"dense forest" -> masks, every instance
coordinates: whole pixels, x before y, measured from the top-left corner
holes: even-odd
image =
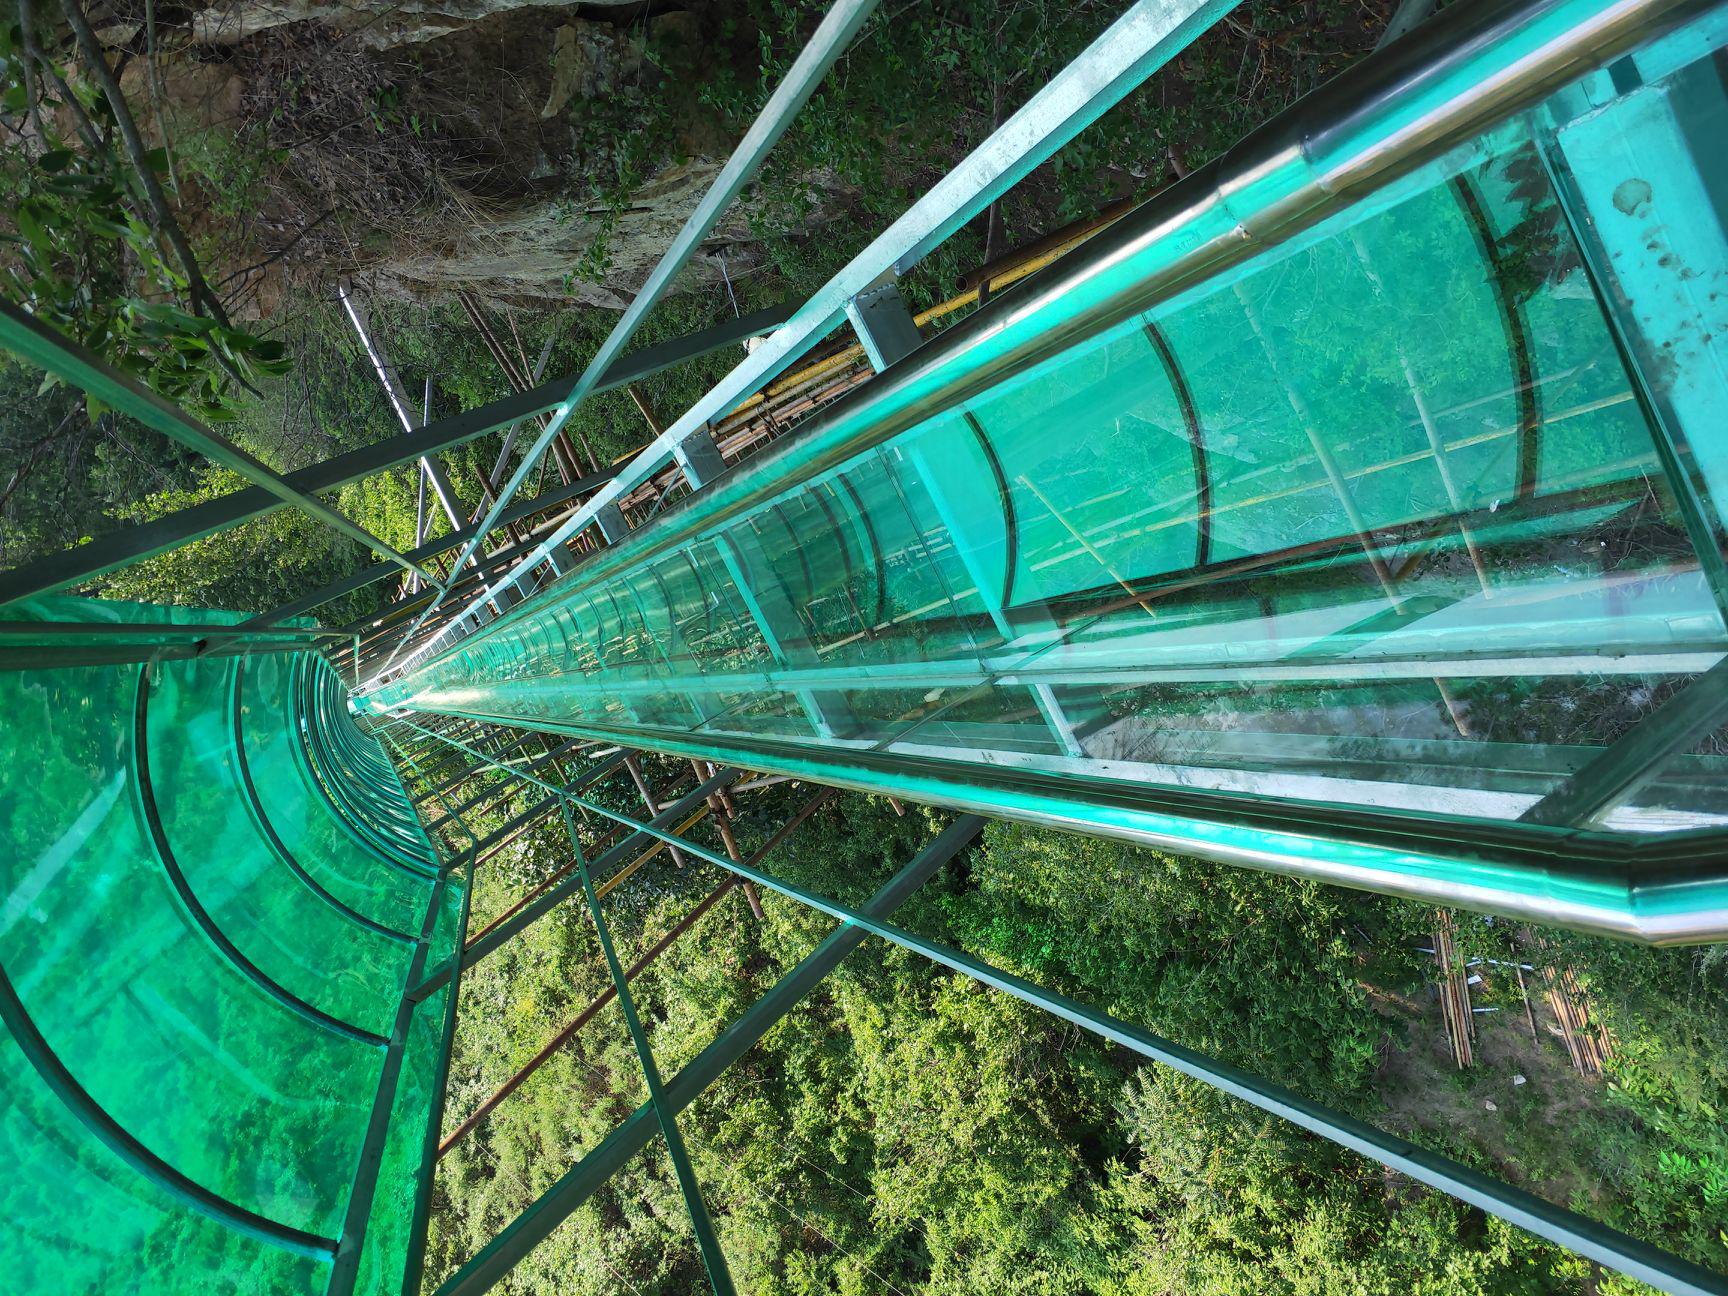
[[[578,7],[579,13],[489,3],[433,32],[420,6],[284,4],[280,22],[234,3],[228,30],[202,10],[115,0],[76,26],[47,4],[0,21],[0,289],[285,472],[398,433],[399,425],[334,294],[338,279],[356,282],[405,386],[436,418],[506,395],[510,385],[457,293],[469,292],[525,368],[578,372],[640,281],[657,191],[725,155],[814,23],[812,7],[781,0]],[[1645,1288],[906,952],[871,939],[688,1112],[682,1122],[740,1290],[755,1293],[1433,1294],[1634,1293]],[[1638,948],[998,822],[898,912],[905,925],[1728,1273],[1728,961],[1719,950]],[[815,288],[1116,13],[1113,4],[957,0],[884,7],[752,189],[726,240],[651,317],[638,345],[677,337]],[[1247,4],[905,280],[914,308],[943,299],[960,273],[1117,200],[1156,193],[1373,47],[1388,14],[1377,0]],[[0,357],[0,566],[235,490],[238,478],[14,360]],[[435,1280],[473,1253],[647,1097],[619,1009],[610,1004],[453,1146],[440,1168],[429,1262]],[[446,1131],[453,1131],[609,984],[586,910],[568,902],[465,978]],[[674,1073],[827,934],[832,922],[787,900],[733,890],[633,983],[662,1069]],[[688,1293],[705,1280],[670,1165],[656,1142],[536,1250],[504,1286],[520,1293]],[[362,552],[288,509],[97,580],[99,596],[261,612],[357,566]],[[853,903],[870,895],[943,827],[940,813],[849,794],[825,803],[767,862],[774,874]],[[659,852],[606,901],[624,960],[646,949],[723,880],[714,868]],[[480,874],[476,930],[567,861],[560,824],[526,835]],[[416,478],[407,467],[334,492],[331,502],[378,536],[406,549],[415,534]],[[568,427],[590,461],[606,464],[649,438],[640,406],[622,390],[589,400]],[[677,412],[734,363],[733,350],[646,379],[638,393],[648,408]],[[762,843],[813,791],[785,782],[737,798],[743,849]],[[445,456],[455,491],[472,508],[498,447],[491,437]],[[1441,1010],[1444,985],[1469,979],[1474,1057],[1461,1067]],[[325,624],[346,624],[394,596],[386,582],[320,608]],[[1554,1003],[1576,1009],[1601,1065],[1579,1067]],[[465,818],[483,834],[523,804],[503,799]],[[647,757],[653,783],[671,788],[689,769]],[[636,808],[621,779],[602,793]]]
[[[681,1118],[739,1290],[766,1293],[1633,1293],[1646,1289],[1053,1018],[878,940],[869,941]],[[998,822],[896,914],[901,924],[1284,1085],[1710,1266],[1728,1269],[1728,1148],[1718,1116],[1728,1098],[1728,963],[1715,951],[1642,949]],[[469,1257],[647,1097],[616,1003],[607,1005],[455,1144],[440,1167],[431,1262],[435,1277]],[[586,910],[570,902],[468,974],[445,1130],[454,1129],[610,984]],[[829,919],[769,894],[761,917],[733,890],[631,983],[664,1074],[673,1075],[833,928]],[[517,1292],[688,1292],[706,1283],[670,1166],[657,1141],[558,1230],[508,1281]],[[939,831],[943,816],[851,794],[823,806],[767,860],[772,874],[851,903],[862,902]],[[660,854],[605,901],[624,962],[664,934],[725,877],[696,859],[679,867]],[[482,873],[473,918],[477,930],[565,861],[559,826]],[[1570,967],[1611,1052],[1603,1075],[1576,1071],[1542,987],[1544,968]],[[1455,963],[1477,978],[1474,1061],[1459,1069],[1442,1026],[1434,932],[1449,917],[1456,923]],[[742,848],[763,842],[812,792],[785,784],[737,798]],[[648,777],[665,791],[680,777],[674,763],[650,759]],[[472,819],[478,833],[524,802]],[[691,838],[721,848],[707,823]]]

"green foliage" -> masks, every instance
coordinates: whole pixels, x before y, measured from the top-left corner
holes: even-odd
[[[612,265],[611,239],[638,192],[661,166],[682,162],[685,137],[696,110],[692,89],[700,83],[711,51],[662,25],[649,24],[626,39],[638,48],[642,70],[627,83],[600,94],[578,94],[565,112],[572,128],[575,171],[581,178],[565,217],[595,226],[590,244],[567,280],[604,283]]]
[[[1590,1169],[1613,1188],[1604,1198],[1609,1220],[1638,1235],[1660,1237],[1694,1261],[1718,1267],[1728,1264],[1728,1132],[1722,1117],[1728,1110],[1728,1028],[1728,965],[1689,949],[1641,950],[1600,939],[1564,935],[1557,943],[1571,961],[1614,1041],[1607,1110],[1591,1116],[1579,1137],[1594,1148]]]
[[[153,490],[181,487],[188,480],[196,456],[152,430],[110,411],[91,421],[82,394],[62,384],[43,392],[41,372],[0,354],[0,561],[9,566],[65,548],[108,526],[112,509],[133,503]]]
[[[109,141],[117,130],[109,101],[77,80],[76,71],[38,60],[31,80],[68,86],[72,99],[45,92],[33,103],[26,92],[25,55],[17,27],[0,25],[0,104],[10,116],[34,115],[41,124],[41,152],[9,147],[0,161],[0,199],[13,227],[0,233],[7,250],[0,263],[9,298],[171,400],[214,422],[234,418],[234,384],[282,374],[290,367],[282,344],[176,304],[190,299],[192,285],[185,268],[164,247],[137,173]],[[68,110],[85,123],[81,139],[64,139],[53,126],[55,109]],[[147,160],[160,173],[168,170],[167,152],[158,148]],[[91,418],[102,408],[92,400]]]
[[[1111,1166],[1115,1199],[1126,1216],[1124,1248],[1107,1291],[1125,1296],[1259,1296],[1263,1293],[1337,1294],[1341,1296],[1507,1296],[1579,1290],[1590,1271],[1586,1263],[1441,1195],[1429,1193],[1179,1074],[1146,1069],[1123,1088],[1122,1117],[1140,1156]]]
[[[1169,1070],[1145,1064],[1047,1015],[880,941],[868,941],[679,1119],[739,1290],[781,1296],[827,1293],[1100,1293],[1109,1296],[1514,1296],[1647,1290]],[[1009,824],[992,824],[980,845],[925,884],[895,920],[1402,1132],[1405,1104],[1448,1101],[1446,1094],[1402,1093],[1403,1074],[1382,1064],[1405,1032],[1397,1002],[1421,998],[1431,909]],[[447,1157],[433,1238],[433,1280],[483,1244],[646,1098],[616,1009],[608,1008]],[[632,984],[664,1075],[671,1077],[834,926],[816,913],[768,894],[761,924],[734,893]],[[530,1295],[697,1291],[705,1284],[668,1164],[657,1141],[585,1204],[507,1279],[506,1290]],[[570,903],[468,974],[453,1082],[452,1117],[461,1117],[606,984],[584,911]],[[1701,999],[1720,972],[1692,957],[1579,941],[1566,954],[1612,994],[1613,1012],[1651,1011],[1648,1032],[1628,1026],[1620,1076],[1653,1124],[1707,1111],[1728,1068],[1702,1050],[1724,1019]],[[1698,1144],[1631,1138],[1619,1111],[1562,1066],[1550,1103],[1580,1104],[1590,1118],[1559,1130],[1538,1098],[1521,1137],[1556,1145],[1621,1132],[1600,1154],[1625,1164],[1608,1195],[1573,1205],[1671,1247],[1720,1220],[1710,1154]],[[941,826],[935,816],[852,796],[822,810],[772,856],[774,874],[856,904],[874,891]],[[677,870],[662,858],[605,900],[623,958],[664,932],[718,877],[703,865]],[[1542,1162],[1463,1124],[1413,1138],[1549,1193]],[[551,831],[482,883],[475,921],[499,910],[562,860]],[[743,847],[763,839],[806,791],[781,788],[741,800]],[[1620,1211],[1662,1183],[1672,1192],[1667,1213]],[[678,775],[676,763],[649,759],[649,778],[663,789]],[[1709,1018],[1689,1031],[1678,1024],[1687,1011]]]
[[[287,150],[272,147],[255,132],[238,133],[222,128],[187,128],[178,131],[174,140],[173,163],[181,185],[197,184],[199,197],[210,213],[226,222],[242,220],[256,214],[264,184],[286,161]]]
[[[320,522],[295,509],[281,507],[248,524],[192,542],[102,578],[104,598],[258,612],[274,607],[370,562],[370,555],[354,542],[332,533]],[[198,472],[195,487],[154,492],[143,500],[116,508],[117,515],[128,521],[146,522],[245,487],[245,480],[225,468],[205,467]],[[333,619],[358,616],[370,607],[370,601],[350,599],[325,610]]]
[[[955,932],[967,945],[1042,982],[1054,978],[1090,1003],[1233,1062],[1256,1062],[1302,1093],[1336,1103],[1359,1093],[1377,1066],[1376,1050],[1388,1025],[1370,1002],[1369,981],[1407,991],[1421,980],[1406,932],[1406,907],[1353,896],[1321,885],[1150,853],[1105,840],[1062,836],[1002,822],[991,826],[972,868],[976,890],[950,900],[946,909]],[[1197,947],[1210,951],[1204,963],[1190,957]]]

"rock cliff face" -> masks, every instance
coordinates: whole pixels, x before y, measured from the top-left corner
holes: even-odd
[[[724,158],[702,158],[667,167],[631,194],[630,204],[605,234],[610,260],[603,283],[568,280],[601,230],[601,221],[572,213],[564,202],[531,199],[499,209],[469,230],[453,230],[448,240],[432,247],[407,247],[388,253],[372,271],[419,295],[476,288],[504,300],[532,300],[549,294],[621,310],[647,276],[719,170]],[[730,238],[721,230],[693,260],[690,272],[703,281],[719,282],[724,274],[737,274],[755,265],[756,251],[745,236]]]
[[[483,19],[521,8],[540,7],[513,0],[409,0],[388,4],[353,4],[320,0],[220,0],[192,17],[192,33],[200,43],[214,46],[235,44],[268,29],[299,23],[318,23],[351,35],[364,47],[381,50],[431,40],[470,29]],[[591,10],[641,11],[640,0],[583,0],[583,8]]]
[[[436,300],[463,289],[497,301],[537,304],[565,302],[623,308],[716,175],[735,141],[697,105],[697,84],[669,83],[667,51],[682,52],[676,67],[697,69],[687,80],[721,72],[726,57],[712,0],[690,0],[688,9],[631,0],[587,0],[575,7],[488,0],[220,0],[189,18],[190,44],[159,61],[174,120],[206,131],[232,129],[235,151],[270,159],[249,245],[237,258],[259,259],[298,235],[292,252],[262,270],[257,306],[267,312],[283,280],[359,274],[375,292]],[[698,253],[686,274],[705,283],[749,273],[763,258],[747,219],[735,213]],[[845,209],[838,196],[812,213],[816,225]],[[213,86],[219,86],[223,112],[209,112]],[[667,113],[668,95],[688,103]]]

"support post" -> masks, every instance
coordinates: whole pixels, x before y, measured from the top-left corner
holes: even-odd
[[[577,827],[566,803],[564,809],[566,828],[590,911],[618,1001],[642,1069],[652,1106],[688,1211],[714,1296],[732,1296],[735,1290],[673,1110],[667,1100],[656,1061],[640,1021],[624,970],[619,961],[579,841]]]
[[[480,1296],[505,1277],[515,1264],[549,1235],[600,1187],[647,1145],[655,1130],[652,1105],[645,1103],[440,1287],[435,1296]],[[864,940],[863,931],[843,923],[665,1086],[666,1107],[675,1114],[694,1102],[725,1070],[748,1052],[777,1023],[784,1018]],[[977,816],[962,816],[867,901],[863,911],[880,916],[890,915],[976,836],[985,822]]]
[[[922,340],[918,328],[898,288],[896,280],[891,273],[877,283],[857,294],[846,304],[846,313],[873,369],[881,372],[916,349]]]

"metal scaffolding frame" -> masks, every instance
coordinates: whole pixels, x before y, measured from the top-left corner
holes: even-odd
[[[463,971],[579,889],[587,901],[648,1087],[651,1098],[437,1289],[435,1296],[475,1296],[490,1289],[659,1131],[667,1143],[715,1293],[733,1290],[698,1184],[683,1156],[676,1118],[869,935],[919,954],[931,963],[1006,993],[1156,1063],[1166,1065],[1351,1151],[1666,1292],[1703,1296],[1728,1292],[1728,1280],[1535,1195],[1303,1097],[1265,1078],[1169,1040],[891,922],[890,916],[916,889],[973,842],[986,820],[961,815],[865,905],[849,906],[777,876],[760,866],[769,854],[821,800],[808,804],[748,860],[712,850],[668,825],[708,790],[741,779],[741,771],[724,771],[666,813],[645,821],[482,757],[480,763],[544,791],[562,812],[572,860],[563,881],[543,892],[529,910],[495,924],[484,941],[470,942],[461,957],[427,975],[407,996],[416,1001],[459,979]],[[649,1043],[630,1005],[628,981],[737,883],[748,882],[837,920],[839,927],[671,1080],[661,1078]],[[630,873],[617,864],[645,837],[660,841],[724,872],[727,878],[689,916],[625,970],[607,931],[595,874],[610,869],[609,883]],[[555,1036],[445,1140],[446,1149],[467,1134],[610,1000],[604,995]],[[627,838],[590,862],[580,843],[576,809],[616,823]],[[417,739],[475,757],[474,747],[408,722]]]
[[[601,520],[602,511],[668,462],[676,462],[695,486],[700,484],[702,458],[713,448],[707,434],[710,422],[759,390],[849,315],[864,319],[854,299],[881,300],[882,290],[1171,59],[1234,6],[1235,0],[1140,0],[800,308],[791,319],[705,395],[489,592],[516,586],[559,546]],[[874,3],[837,5],[649,279],[656,296],[644,289],[598,353],[591,369],[625,344],[645,313],[754,170]],[[426,657],[463,618],[458,618],[412,648],[402,669]],[[580,380],[541,438],[544,444],[588,393]],[[434,600],[377,672],[385,675],[441,600]],[[546,446],[538,443],[517,475],[520,480]],[[514,479],[500,498],[508,498],[521,483]]]
[[[1728,929],[1728,889],[1710,862],[1720,850],[1714,828],[1688,834],[1604,830],[1578,806],[1555,833],[1541,817],[1501,824],[1491,801],[1418,785],[1401,801],[1361,780],[1331,779],[1331,796],[1280,794],[1276,778],[1207,781],[1179,764],[1132,783],[1083,777],[1109,760],[1075,761],[1100,718],[1074,712],[1064,685],[1102,690],[1165,685],[1428,680],[1462,738],[1469,738],[1447,679],[1699,673],[1721,661],[1727,639],[1702,636],[1690,650],[1597,640],[1562,652],[1478,650],[1454,634],[1455,650],[1361,648],[1388,611],[1402,631],[1461,600],[1410,602],[1367,540],[1355,489],[1331,454],[1315,452],[1349,528],[1268,554],[1216,561],[1164,578],[1106,584],[1061,609],[983,606],[1002,636],[1002,651],[950,635],[951,654],[859,665],[833,653],[813,667],[784,581],[762,578],[751,532],[784,495],[871,450],[899,452],[899,433],[954,411],[1051,352],[1051,337],[1091,336],[1204,279],[1229,279],[1254,256],[1343,212],[1576,77],[1692,17],[1697,9],[1659,1],[1630,12],[1585,2],[1462,12],[1430,40],[1406,39],[1221,159],[1124,218],[1029,284],[907,355],[908,330],[877,327],[885,317],[904,321],[874,283],[870,309],[852,313],[883,372],[735,471],[725,471],[702,426],[669,425],[639,462],[564,521],[494,589],[505,587],[556,539],[602,537],[569,580],[467,638],[484,616],[425,623],[369,659],[373,706],[399,699],[507,723],[527,717],[436,683],[443,663],[483,662],[499,643],[557,642],[585,597],[600,603],[656,576],[654,564],[711,541],[728,590],[769,653],[756,665],[708,673],[696,653],[677,671],[601,669],[527,705],[541,727],[601,741],[611,739],[1031,822],[1068,824],[1220,860],[1660,942],[1709,939]],[[1288,655],[1243,652],[1219,642],[1209,657],[1160,659],[1153,645],[1119,632],[1117,648],[1065,655],[1063,642],[1126,606],[1146,609],[1150,641],[1160,601],[1222,578],[1246,582],[1271,562],[1331,561],[1365,554],[1378,582],[1380,605]],[[965,744],[916,736],[989,690],[1025,692],[1057,755],[988,749],[988,760],[957,759]],[[1541,452],[1526,410],[1518,420],[1519,494],[1442,520],[1471,547],[1475,530],[1514,517],[1540,524],[1554,509],[1633,502],[1648,482],[1638,474],[1579,493],[1530,500],[1527,465]],[[621,482],[673,460],[695,489],[634,530],[605,520]],[[897,691],[955,691],[899,732],[852,733],[848,701]],[[796,701],[815,740],[721,726],[728,707],[779,695]],[[1678,757],[1704,726],[1701,706],[1692,726],[1655,726],[1622,753],[1650,764]],[[1270,733],[1257,739],[1276,770],[1314,749],[1297,734]],[[703,721],[692,728],[638,714],[659,695],[676,696]],[[762,347],[716,388],[729,401],[762,377]],[[1717,541],[1686,522],[1710,598],[1727,598],[1707,560]],[[615,724],[591,722],[579,712],[584,688],[623,708]],[[1432,525],[1390,529],[1385,543],[1421,546]],[[432,686],[377,684],[406,663]],[[1528,352],[1526,329],[1507,322],[1509,350]],[[1651,434],[1666,445],[1673,435],[1656,419]],[[1294,412],[1315,445],[1313,418]],[[1210,490],[1203,456],[1198,491]]]

